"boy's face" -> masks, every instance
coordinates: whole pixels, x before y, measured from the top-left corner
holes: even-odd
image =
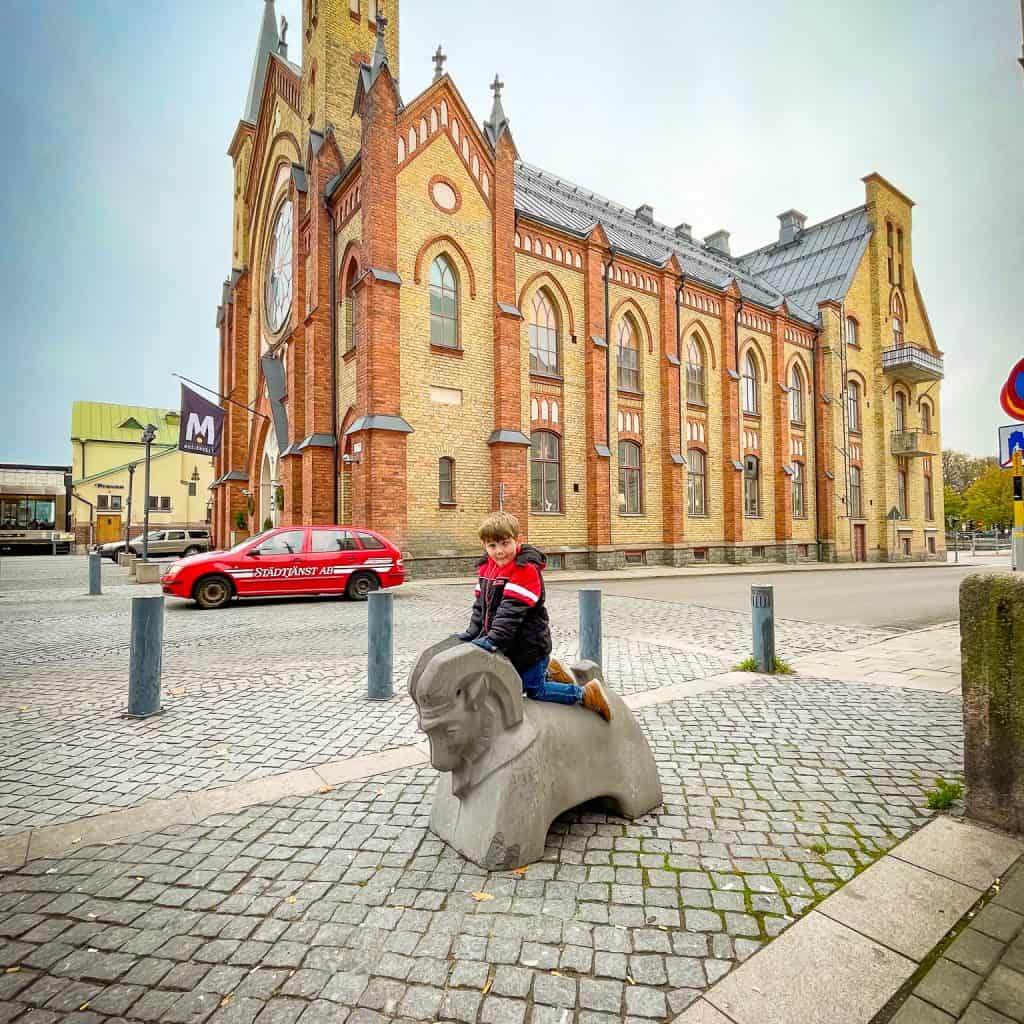
[[[488,555],[497,565],[502,566],[506,565],[514,559],[518,546],[518,542],[516,538],[509,538],[497,541],[490,541],[485,544],[485,549]]]

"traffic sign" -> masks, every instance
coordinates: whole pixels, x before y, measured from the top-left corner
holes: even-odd
[[[1024,421],[1024,359],[1021,359],[1011,372],[1001,391],[1000,398],[1002,406],[1005,412],[1016,420]]]
[[[1024,452],[1024,424],[1012,424],[999,428],[999,463],[1002,468],[1007,468],[1012,464],[1015,452]]]

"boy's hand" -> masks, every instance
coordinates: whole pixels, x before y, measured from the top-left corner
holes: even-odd
[[[494,653],[496,651],[496,647],[487,636],[480,636],[472,641],[472,644],[490,653]]]
[[[475,638],[475,634],[468,632],[464,632],[460,633],[452,634],[453,638],[463,642],[470,642]]]

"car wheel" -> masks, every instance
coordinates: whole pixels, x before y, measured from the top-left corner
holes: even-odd
[[[183,557],[189,557],[196,554],[200,553],[200,548],[196,546],[190,546],[185,549],[183,553]]]
[[[197,604],[204,609],[218,609],[228,603],[232,596],[232,587],[228,579],[222,576],[215,575],[202,578],[194,589],[193,596]]]
[[[366,601],[369,594],[380,589],[379,578],[372,572],[365,571],[353,574],[348,581],[346,588],[346,594],[350,600]]]

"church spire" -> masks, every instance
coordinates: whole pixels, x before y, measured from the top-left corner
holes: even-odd
[[[281,40],[278,33],[277,21],[274,0],[264,0],[264,9],[253,63],[249,89],[242,120],[255,124],[259,115],[259,108],[265,81],[270,54],[277,53]]]
[[[501,94],[504,84],[496,73],[494,81],[491,85],[494,98],[490,119],[484,123],[484,128],[492,147],[496,147],[502,133],[509,130],[509,122],[502,105]]]
[[[385,32],[388,20],[383,13],[383,4],[378,2],[376,20],[376,42],[371,64],[371,83],[376,80],[383,66],[388,65],[385,43]]]

